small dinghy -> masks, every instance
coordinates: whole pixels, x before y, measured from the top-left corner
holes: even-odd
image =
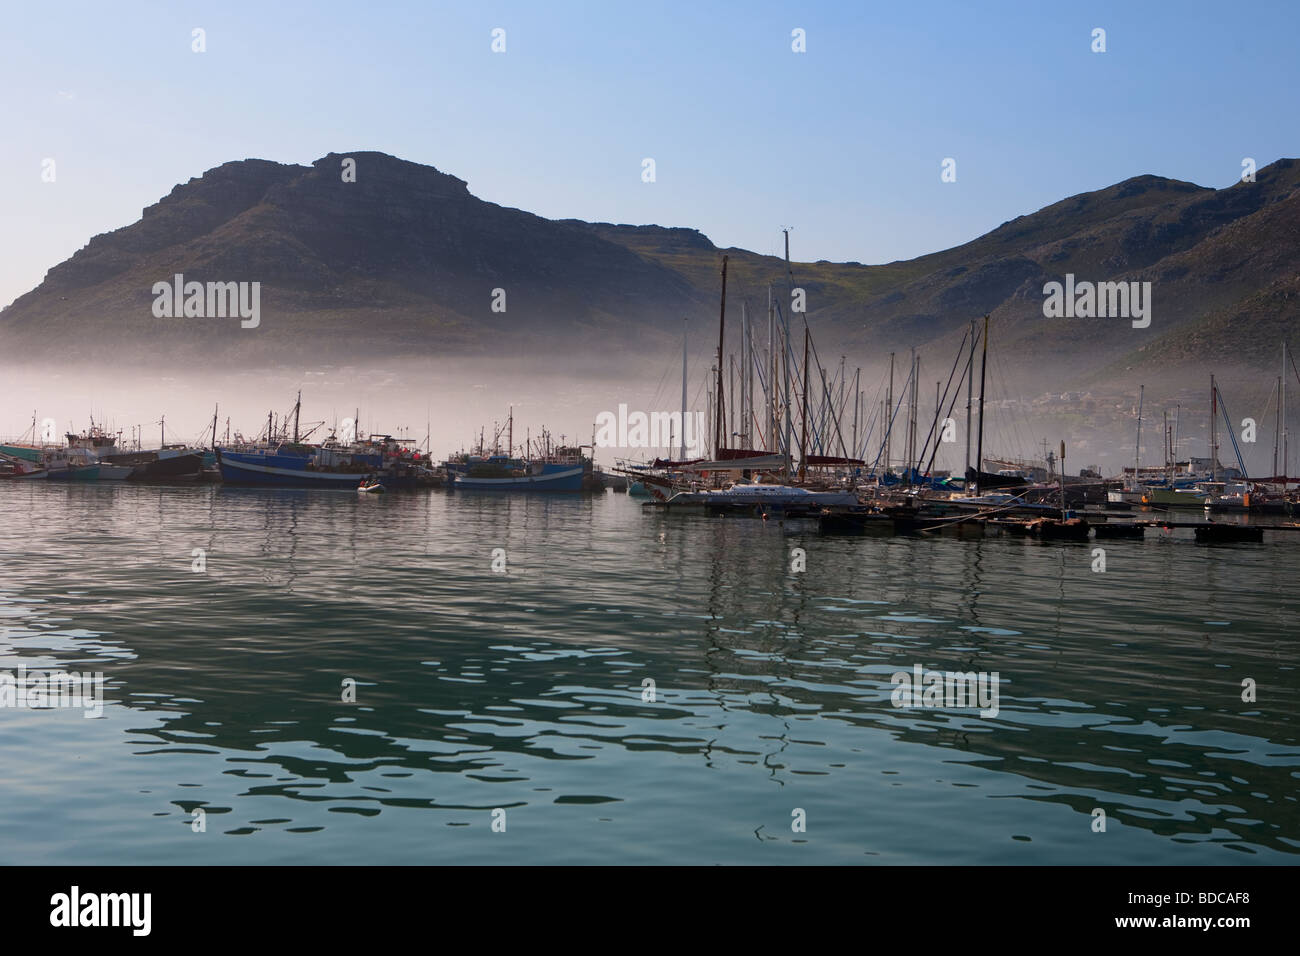
[[[387,490],[378,479],[368,478],[363,480],[357,489],[358,493],[367,494],[383,493]]]

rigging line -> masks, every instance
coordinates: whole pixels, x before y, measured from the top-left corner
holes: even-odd
[[[937,408],[935,418],[930,431],[926,438],[920,458],[924,458],[925,450],[929,448],[931,436],[933,436],[939,422],[939,411],[943,404],[943,400],[947,398],[952,385],[957,365],[965,357],[969,368],[969,356],[966,352],[966,342],[969,337],[969,330],[964,335],[946,386]],[[936,440],[926,468],[927,475],[932,472],[939,444]],[[960,389],[953,390],[953,397],[947,411],[947,417],[951,417]],[[967,370],[963,369],[962,378]]]
[[[1227,432],[1232,444],[1243,479],[1248,479],[1248,473],[1244,463],[1234,428],[1221,391],[1216,384],[1215,390],[1218,394],[1218,404],[1224,419]]]
[[[876,463],[878,464],[881,456],[883,455],[885,444],[889,442],[891,438],[895,420],[898,413],[901,409],[904,397],[908,390],[908,385],[911,379],[911,373],[909,370],[909,376],[904,382],[900,391],[898,403],[891,411],[888,424],[885,428],[877,453]],[[873,471],[875,466],[873,463]]]
[[[881,416],[880,411],[879,388],[873,396],[873,404],[869,416],[864,423],[863,433],[860,437],[859,446],[855,451],[854,457],[865,460],[866,449],[870,446],[872,437]]]
[[[823,384],[824,382],[824,370],[822,367],[820,357],[814,340],[809,331],[809,340],[812,350],[812,357],[819,369],[822,370]],[[832,409],[832,420],[835,427],[836,436],[839,440],[842,450],[843,444],[842,432],[839,421]],[[803,313],[805,328],[808,329],[808,324],[805,312]]]
[[[878,381],[878,386],[873,396],[873,403],[870,421],[870,431],[864,430],[865,434],[861,435],[860,446],[855,456],[865,460],[865,453],[870,444],[871,437],[874,433],[875,426],[879,420],[880,399],[885,387],[885,379],[883,372]]]

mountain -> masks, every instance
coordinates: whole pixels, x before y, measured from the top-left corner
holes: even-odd
[[[739,319],[742,300],[762,319],[770,284],[783,306],[790,302],[784,261],[738,249],[719,249],[695,229],[550,220],[474,198],[463,179],[377,152],[329,154],[307,166],[248,160],[226,163],[172,190],[131,225],[100,236],[48,272],[42,284],[0,312],[0,350],[29,360],[170,357],[238,362],[337,361],[400,355],[560,355],[577,348],[614,356],[671,347],[684,315],[712,324],[716,316],[721,255],[730,256],[728,320]],[[1272,367],[1280,340],[1300,330],[1300,162],[1284,158],[1259,171],[1256,181],[1218,190],[1153,176],[1140,176],[1021,216],[962,246],[918,258],[879,265],[822,262],[793,264],[794,284],[806,291],[809,321],[820,344],[870,359],[914,345],[948,354],[973,319],[992,312],[997,345],[1030,367],[1064,366],[1074,382],[1112,377],[1142,366],[1171,367],[1217,361]],[[1068,275],[1091,282],[1151,282],[1152,322],[1141,330],[1122,318],[1044,318],[1044,285]],[[239,319],[155,316],[155,285],[180,273],[189,282],[260,282],[258,327],[242,328]],[[348,158],[355,160],[355,182],[342,174]]]

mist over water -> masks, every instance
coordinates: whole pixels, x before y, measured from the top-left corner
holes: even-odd
[[[513,405],[515,446],[547,429],[555,443],[591,444],[597,416],[626,404],[629,411],[678,413],[681,409],[681,350],[612,357],[594,339],[589,350],[556,356],[510,354],[346,365],[310,364],[252,368],[224,363],[218,355],[205,365],[166,363],[142,366],[0,365],[0,438],[15,438],[31,429],[32,419],[54,418],[59,442],[66,431],[83,432],[90,418],[131,441],[139,425],[144,447],[155,446],[163,434],[159,422],[165,416],[167,442],[208,443],[214,407],[218,406],[218,437],[253,437],[265,429],[269,410],[284,417],[301,389],[303,431],[323,422],[308,439],[320,441],[341,421],[359,412],[361,431],[426,440],[435,459],[477,443],[481,428],[490,447],[494,426],[504,431]],[[1013,358],[993,352],[988,366],[985,455],[1037,460],[1062,440],[1068,443],[1067,474],[1094,463],[1109,477],[1134,462],[1138,387],[1071,385],[1068,370],[1023,369]],[[1145,380],[1143,465],[1163,463],[1163,411],[1179,416],[1178,458],[1208,455],[1208,370],[1203,381],[1182,371]],[[1218,378],[1237,422],[1249,415],[1257,422],[1256,442],[1240,444],[1250,474],[1271,474],[1276,401],[1272,376],[1231,368]],[[863,394],[857,433],[868,465],[878,456],[889,370],[888,356],[862,364],[858,387]],[[705,413],[717,346],[697,327],[689,350],[687,410]],[[933,467],[960,474],[965,460],[966,388],[955,376],[943,411],[955,420],[955,442],[940,444]],[[947,387],[954,355],[924,355],[919,389],[918,446],[934,427],[935,382]],[[839,355],[828,349],[822,358],[847,451],[853,435],[852,392],[854,357],[846,356],[847,386],[838,387]],[[907,354],[896,355],[894,398],[896,406],[892,459],[901,462],[907,423],[905,393]],[[646,459],[670,451],[662,444],[649,448],[597,448],[596,461],[607,468],[617,458]],[[755,444],[763,426],[762,387],[755,378]],[[1236,462],[1220,420],[1221,461]],[[825,420],[811,424],[809,433],[833,435],[833,423]],[[841,454],[836,438],[829,437],[827,454]],[[730,396],[738,386],[730,375],[723,386]],[[796,401],[800,383],[791,384]]]
[[[131,439],[134,426],[142,425],[145,446],[160,439],[159,421],[165,414],[167,442],[194,441],[211,428],[214,406],[218,406],[218,438],[224,442],[228,418],[230,431],[251,438],[266,428],[268,411],[275,411],[277,422],[292,409],[298,390],[302,390],[301,431],[322,422],[309,439],[320,441],[341,421],[359,412],[360,431],[411,438],[423,444],[427,432],[435,458],[476,442],[482,427],[490,446],[495,422],[503,430],[514,406],[514,441],[521,445],[529,433],[536,439],[544,426],[556,441],[590,444],[596,415],[623,402],[648,408],[664,369],[647,365],[620,376],[581,367],[578,361],[451,359],[442,361],[403,361],[365,366],[288,366],[266,369],[167,366],[153,369],[59,368],[36,371],[10,368],[0,384],[0,436],[15,437],[31,428],[32,419],[54,418],[60,442],[65,431],[84,431],[92,413],[96,422]],[[670,405],[654,407],[677,408],[680,403],[680,379]]]

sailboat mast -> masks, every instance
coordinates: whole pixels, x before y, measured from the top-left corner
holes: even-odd
[[[749,405],[750,401],[749,382],[749,304],[741,299],[740,310],[740,447],[755,447],[749,436]]]
[[[1137,420],[1137,428],[1135,446],[1134,489],[1139,486],[1140,462],[1140,444],[1142,420],[1143,416],[1144,392],[1144,385],[1140,385],[1139,406]]]
[[[726,285],[728,258],[725,254],[722,261],[719,331],[719,339],[717,355],[717,368],[715,414],[715,457],[720,457],[723,447],[723,430],[725,419],[725,404],[723,392],[725,320]]]
[[[299,440],[299,420],[300,412],[301,392],[299,389],[294,409],[294,418],[293,441],[296,445]]]
[[[1276,392],[1279,398],[1279,410],[1275,422],[1275,439],[1273,453],[1273,467],[1272,474],[1275,478],[1279,475],[1278,468],[1278,459],[1280,443],[1281,421],[1281,404],[1283,376],[1279,376],[1277,380]]]
[[[688,319],[684,315],[683,320],[682,380],[681,399],[681,431],[679,460],[686,460],[686,443],[685,438],[687,411],[687,381],[688,359],[687,349],[688,325]]]
[[[784,421],[784,445],[782,450],[785,458],[787,478],[790,471],[792,455],[792,411],[790,389],[790,352],[788,318],[782,310],[782,327],[778,334],[782,343],[781,354],[784,383],[784,396],[782,413]]]
[[[805,341],[803,371],[802,410],[802,426],[800,450],[800,461],[799,476],[801,481],[806,480],[806,457],[808,414],[808,355],[810,332],[805,323]]]
[[[888,409],[885,430],[885,471],[889,471],[891,467],[891,446],[893,415],[893,407],[894,365],[895,353],[890,352],[890,371],[887,403]]]
[[[736,412],[738,402],[736,397],[740,394],[736,387],[736,366],[735,355],[728,356],[729,363],[728,370],[728,390],[732,397],[732,402],[728,409],[727,430],[728,443],[736,436],[737,430]],[[743,327],[742,329],[742,340],[743,338]]]
[[[1210,378],[1210,481],[1218,481],[1218,387],[1214,382],[1213,374]]]
[[[854,399],[853,437],[852,452],[851,457],[855,458],[859,457],[858,433],[859,427],[859,417],[861,405],[860,378],[861,367],[858,367],[855,371],[855,382],[853,391]]]
[[[965,470],[963,474],[970,469],[973,385],[974,359],[976,333],[975,320],[971,318],[970,337],[970,348],[967,379],[966,429],[965,434]]]
[[[908,486],[912,484],[912,467],[916,457],[917,417],[919,363],[913,347],[911,353],[911,370],[910,375],[911,381],[909,393],[909,414],[907,448],[907,460],[906,465]]]
[[[782,310],[782,359],[784,367],[785,381],[784,407],[785,423],[785,452],[787,478],[790,470],[792,453],[792,411],[790,391],[790,370],[789,365],[791,345],[789,331],[789,320],[786,310]],[[789,247],[789,228],[783,230],[784,242],[784,256],[787,269],[787,287],[792,296],[793,284]]]
[[[765,398],[768,409],[768,424],[767,447],[771,450],[779,450],[780,446],[776,433],[777,411],[777,361],[775,349],[775,324],[771,285],[768,289],[768,357],[770,367]]]
[[[975,489],[977,493],[981,490],[980,485],[980,476],[983,462],[982,451],[984,431],[985,390],[986,382],[987,350],[989,316],[987,313],[984,318],[981,370],[981,382],[979,398],[979,425],[976,456],[974,465],[975,471]]]

